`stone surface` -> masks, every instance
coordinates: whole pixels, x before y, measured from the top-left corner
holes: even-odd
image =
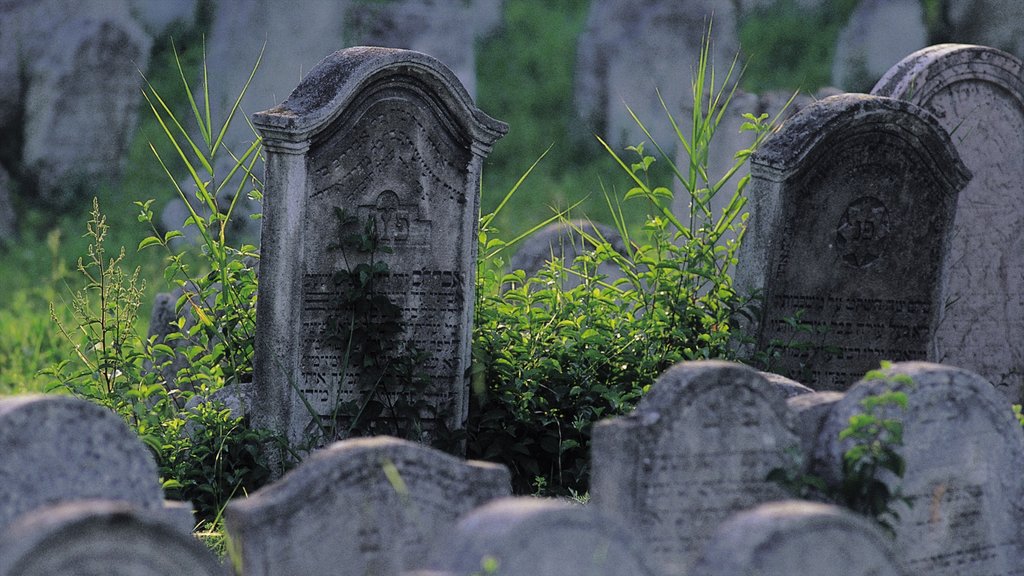
[[[593,238],[598,242],[607,241],[614,250],[621,254],[626,254],[626,247],[619,233],[613,227],[582,220],[576,220],[564,223],[553,223],[537,231],[524,240],[509,261],[508,271],[524,270],[527,277],[533,277],[552,260],[558,260],[566,267],[571,266],[578,256],[584,253],[593,251],[595,244],[586,238]],[[593,273],[604,277],[605,282],[612,283],[617,279],[625,277],[620,267],[611,262],[605,262]],[[563,289],[570,289],[580,284],[582,279],[572,274],[566,274],[562,283]]]
[[[372,222],[382,244],[393,251],[373,256],[388,265],[388,275],[378,281],[378,294],[400,307],[405,330],[395,348],[414,347],[426,354],[421,373],[430,380],[425,395],[430,412],[423,415],[426,440],[439,418],[450,430],[461,428],[467,410],[471,328],[476,262],[480,169],[491,146],[508,128],[477,109],[454,75],[437,60],[418,52],[366,47],[338,51],[316,66],[283,104],[254,116],[254,123],[263,135],[267,161],[255,354],[253,424],[279,431],[295,445],[319,428],[317,422],[329,428],[340,404],[363,398],[367,386],[359,367],[345,365],[343,343],[328,336],[328,323],[348,324],[332,277],[340,271],[372,262],[368,255],[332,249],[341,234],[358,234]],[[335,212],[342,208],[359,220],[355,226],[342,227]]]
[[[40,200],[63,207],[81,199],[81,195],[94,187],[97,182],[116,180],[123,168],[125,154],[135,127],[143,81],[140,70],[145,70],[148,63],[151,40],[120,2],[110,2],[120,8],[110,13],[100,13],[97,6],[68,11],[63,3],[41,2],[64,16],[34,13],[40,6],[26,8],[18,17],[34,23],[18,31],[24,35],[43,35],[47,38],[61,38],[60,42],[47,41],[39,47],[37,39],[27,43],[24,56],[34,57],[26,66],[24,93],[24,141],[21,154],[25,169],[36,182]]]
[[[888,69],[906,55],[927,45],[927,32],[923,10],[920,0],[861,0],[838,37],[832,64],[832,84],[851,92],[867,92]]]
[[[45,505],[84,499],[121,500],[143,509],[159,511],[165,506],[156,465],[148,449],[117,415],[106,409],[86,401],[64,396],[29,395],[0,399],[0,444],[5,452],[0,461],[0,532],[18,516]],[[176,513],[173,521],[192,526]]]
[[[803,109],[770,138],[752,158],[751,212],[735,278],[738,291],[762,295],[761,317],[745,330],[755,338],[755,351],[779,353],[770,369],[805,383],[816,390],[843,390],[883,360],[926,359],[932,334],[940,317],[944,259],[950,238],[957,194],[971,177],[945,131],[931,115],[913,104],[882,97],[850,94],[828,97]],[[786,321],[796,317],[798,326]]]
[[[114,576],[167,576],[171,575],[224,576],[225,571],[214,556],[198,539],[168,523],[164,517],[149,510],[134,508],[123,503],[98,500],[89,500],[44,508],[22,517],[0,535],[0,576],[94,576],[99,574]]]
[[[802,395],[814,393],[814,390],[789,378],[773,373],[760,371],[759,373],[783,399],[787,399]]]
[[[656,141],[668,150],[675,149],[677,142],[656,91],[660,91],[670,111],[678,118],[685,102],[692,101],[692,72],[696,67],[703,33],[713,12],[713,59],[718,70],[725,70],[738,52],[735,13],[732,2],[716,0],[649,0],[642,2],[631,0],[594,0],[590,5],[586,26],[578,42],[574,91],[577,114],[582,120],[581,134],[598,134],[615,148],[650,140],[632,120],[627,110],[628,105],[645,124]]]
[[[835,506],[803,501],[785,501],[766,504],[734,516],[721,526],[704,550],[702,557],[690,576],[782,575],[830,576],[840,573],[850,576],[904,576],[897,563],[897,557],[887,537],[879,528],[863,517]]]
[[[448,541],[436,547],[431,555],[431,565],[447,573],[468,576],[486,574],[487,563],[496,563],[496,574],[511,576],[557,575],[562,576],[650,576],[654,575],[633,535],[615,519],[599,514],[591,507],[531,497],[501,499],[477,508],[460,519]]]
[[[227,530],[237,549],[243,573],[247,576],[290,574],[316,575],[357,574],[396,575],[402,570],[423,569],[432,541],[450,531],[459,516],[484,503],[510,494],[510,476],[506,468],[495,464],[464,461],[429,448],[388,437],[346,440],[317,451],[282,479],[244,499],[236,499],[229,504],[225,515]]]
[[[997,386],[1011,402],[1021,402],[1024,382],[1024,351],[1014,344],[1024,338],[1024,237],[1019,233],[1024,225],[1024,208],[1019,208],[1024,191],[1024,66],[1018,58],[995,49],[978,46],[949,44],[934,46],[911,54],[891,69],[873,90],[876,94],[904,99],[929,110],[950,134],[958,152],[974,177],[959,194],[953,234],[947,260],[948,274],[944,298],[944,315],[935,332],[932,360],[976,371]]]
[[[1024,59],[1024,6],[1017,0],[947,0],[943,4],[943,14],[947,29],[945,31],[949,38],[959,42],[990,46],[1013,54]]]
[[[799,446],[786,404],[763,377],[750,367],[718,361],[681,362],[662,375],[630,415],[597,423],[593,428],[592,453],[591,504],[609,516],[620,519],[637,534],[655,569],[667,574],[685,574],[714,529],[731,514],[760,503],[785,497],[781,488],[765,479],[770,471],[785,464],[784,452]]]
[[[907,394],[907,410],[889,407],[879,416],[900,419],[903,425],[903,446],[899,449],[907,467],[899,489],[912,505],[895,504],[900,517],[894,524],[898,554],[910,574],[956,575],[971,574],[1017,574],[1021,572],[1022,538],[1020,527],[1024,524],[1024,488],[1019,471],[1024,468],[1024,432],[1006,401],[989,382],[969,371],[930,363],[898,363],[887,373],[911,376],[913,385],[878,380],[860,381],[835,405],[821,432],[817,460],[826,463],[825,473],[834,480],[838,476],[841,454],[851,445],[849,440],[839,442],[838,432],[847,426],[851,415],[863,411],[860,403],[865,397],[893,389]],[[881,478],[893,489],[898,485],[892,475]]]
[[[801,441],[805,464],[809,465],[817,445],[821,430],[833,407],[843,397],[843,393],[837,392],[817,392],[810,394],[806,394],[792,397],[787,400],[787,404],[794,417],[794,428]]]

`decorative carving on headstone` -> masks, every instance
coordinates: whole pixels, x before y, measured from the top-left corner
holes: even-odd
[[[751,157],[751,214],[736,273],[737,288],[763,297],[760,316],[746,331],[754,338],[754,351],[776,356],[769,369],[804,382],[816,390],[844,390],[883,360],[927,359],[931,336],[941,316],[944,255],[949,244],[957,194],[971,177],[944,130],[929,113],[909,103],[882,97],[849,94],[829,97],[802,109]]]
[[[367,392],[361,367],[352,362],[351,348],[331,337],[327,326],[342,317],[337,274],[361,264],[385,263],[389,269],[373,288],[397,307],[404,330],[395,349],[416,349],[425,354],[420,371],[430,382],[424,394],[431,412],[424,414],[422,440],[429,440],[439,417],[447,429],[459,429],[466,415],[481,165],[491,146],[508,128],[477,109],[453,73],[432,57],[412,51],[367,47],[337,51],[312,70],[283,104],[253,116],[268,153],[255,353],[253,424],[283,432],[294,445],[306,444],[314,430],[338,430],[334,437],[344,437],[348,422],[337,416],[340,403],[364,402]],[[369,229],[391,253],[361,254],[337,249],[338,237]],[[355,222],[339,220],[339,209],[355,217]],[[388,399],[397,400],[403,392],[389,391]]]

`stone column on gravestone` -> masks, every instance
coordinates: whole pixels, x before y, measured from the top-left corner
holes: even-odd
[[[948,259],[948,272],[943,301],[943,317],[935,330],[931,360],[974,370],[996,385],[1011,402],[1021,402],[1024,391],[1024,348],[1018,345],[1024,338],[1024,216],[1024,64],[1019,58],[993,48],[946,43],[917,51],[896,64],[877,84],[872,93],[906,100],[929,110],[949,133],[959,153],[974,177],[959,195]]]
[[[397,575],[400,571],[424,568],[433,542],[450,531],[460,515],[493,499],[510,496],[511,479],[507,468],[497,464],[463,460],[418,444],[387,437],[347,439],[317,451],[278,481],[228,505],[224,521],[245,576],[302,575],[306,576]]]
[[[328,324],[347,318],[341,308],[336,274],[360,264],[372,264],[370,256],[332,249],[341,234],[358,233],[372,222],[379,239],[392,253],[379,252],[372,257],[387,264],[390,272],[377,283],[376,292],[400,308],[405,331],[393,344],[396,350],[416,348],[426,354],[420,372],[430,380],[425,395],[431,413],[424,413],[423,440],[430,440],[438,418],[450,429],[461,428],[466,413],[481,166],[491,147],[508,129],[476,108],[452,72],[432,57],[412,51],[359,46],[336,52],[314,67],[283,104],[253,116],[267,152],[261,262],[255,350],[253,423],[285,434],[292,444],[307,449],[344,434],[351,420],[339,416],[339,405],[364,402],[367,385],[361,367],[347,361],[353,351],[328,334]],[[342,230],[336,212],[341,208],[360,222],[350,229]],[[392,402],[406,392],[391,391]]]
[[[738,255],[736,286],[741,292],[760,294],[762,300],[758,319],[740,331],[753,339],[753,351],[774,359],[768,369],[805,383],[815,390],[843,390],[883,360],[924,359],[941,310],[941,287],[944,277],[943,264],[951,233],[957,195],[971,177],[946,132],[932,115],[911,103],[874,96],[848,94],[829,97],[802,109],[762,146],[751,160],[751,210],[746,236]]]
[[[799,449],[799,440],[792,430],[792,419],[782,395],[751,367],[719,361],[680,362],[662,375],[630,415],[597,423],[593,429],[592,450],[591,504],[609,516],[622,519],[638,536],[655,569],[667,574],[685,574],[718,524],[737,511],[787,496],[780,486],[766,480],[770,470],[787,465],[786,451]]]
[[[223,576],[226,572],[209,549],[188,532],[183,532],[161,515],[151,510],[134,507],[125,503],[102,500],[88,500],[46,507],[24,515],[0,535],[0,576],[88,576],[101,574],[111,576],[165,576],[173,574],[195,576]]]
[[[982,377],[966,370],[923,362],[896,363],[885,374],[910,376],[912,384],[894,383],[884,379],[861,380],[835,404],[821,429],[815,460],[824,464],[821,471],[832,484],[838,481],[843,453],[851,447],[851,440],[839,441],[839,432],[848,426],[851,416],[863,412],[862,400],[892,389],[907,394],[907,409],[889,406],[879,410],[878,417],[899,419],[903,427],[903,444],[897,449],[906,463],[902,481],[891,475],[881,477],[891,491],[909,498],[909,507],[897,501],[893,505],[900,517],[893,522],[898,556],[910,574],[949,575],[1004,575],[1024,573],[1021,563],[1024,552],[1024,482],[1020,479],[1024,464],[1024,432],[1004,398]]]
[[[852,512],[836,506],[804,501],[781,501],[762,505],[734,515],[716,531],[690,576],[794,575],[807,576],[831,576],[838,573],[850,576],[905,576],[898,563],[897,556],[887,535],[869,520]]]

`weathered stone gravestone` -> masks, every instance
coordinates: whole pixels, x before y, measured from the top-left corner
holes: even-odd
[[[615,519],[596,513],[594,509],[562,501],[529,497],[499,499],[476,509],[461,518],[447,541],[435,547],[431,555],[431,566],[447,573],[468,576],[491,573],[509,576],[557,575],[562,576],[651,576],[655,574],[647,564],[647,560],[631,533]]]
[[[214,556],[198,539],[168,523],[164,517],[149,510],[134,508],[123,503],[99,500],[91,500],[46,507],[25,515],[0,535],[0,576],[94,576],[100,574],[114,576],[168,576],[174,574],[204,576],[223,576],[226,572]]]
[[[46,505],[79,500],[101,499],[122,501],[144,510],[151,510],[165,515],[186,533],[192,529],[191,511],[188,506],[165,503],[156,465],[148,449],[117,415],[106,409],[86,401],[64,396],[29,395],[0,399],[0,444],[3,448],[3,456],[0,460],[0,532],[19,516]]]
[[[931,335],[940,317],[944,259],[951,234],[957,194],[970,177],[945,131],[932,116],[913,104],[887,98],[851,94],[829,97],[803,109],[770,138],[751,159],[751,213],[737,268],[736,283],[739,290],[762,295],[761,315],[749,330],[757,353],[778,354],[771,370],[804,382],[816,390],[844,390],[882,360],[926,359]]]
[[[279,481],[227,506],[226,525],[245,576],[290,574],[317,575],[396,575],[402,570],[423,568],[433,540],[450,530],[460,515],[488,501],[510,495],[510,473],[500,465],[462,460],[417,444],[386,437],[346,440],[317,451]]]
[[[838,433],[849,424],[850,416],[862,412],[861,400],[888,390],[899,390],[907,395],[907,408],[888,407],[877,414],[882,417],[899,419],[903,425],[903,446],[899,449],[907,468],[901,483],[891,476],[882,478],[892,491],[897,488],[910,499],[910,509],[901,503],[893,504],[900,516],[894,523],[897,551],[908,573],[943,575],[985,574],[1019,574],[1024,550],[1021,529],[1024,524],[1024,487],[1019,470],[1024,469],[1024,434],[1010,407],[990,383],[970,371],[929,363],[903,363],[894,365],[886,375],[909,375],[914,384],[903,384],[881,379],[859,381],[835,406],[822,428],[816,460],[825,464],[822,472],[834,482],[838,477],[843,452],[849,448],[851,440],[839,441]]]
[[[934,334],[935,351],[928,359],[976,371],[992,382],[1013,402],[1021,402],[1024,382],[1024,350],[1015,344],[1024,338],[1024,234],[1024,209],[1019,208],[1024,191],[1024,66],[1019,58],[988,47],[947,44],[926,48],[906,57],[883,77],[874,89],[875,94],[903,99],[929,110],[947,131],[973,178],[959,195],[949,253],[943,317]]]
[[[835,506],[802,501],[783,501],[765,504],[733,516],[719,528],[705,549],[701,559],[690,576],[782,575],[829,576],[839,573],[851,576],[904,576],[887,535],[865,518]]]
[[[764,378],[750,367],[718,361],[681,362],[662,375],[630,415],[597,423],[593,429],[592,452],[591,504],[610,517],[621,518],[639,537],[655,569],[667,574],[685,573],[714,529],[732,513],[761,503],[786,497],[781,488],[765,479],[770,471],[785,464],[784,451],[799,446],[785,402]]]
[[[331,334],[332,327],[347,327],[354,318],[341,304],[341,292],[352,284],[338,281],[338,273],[386,263],[388,272],[374,281],[373,293],[401,309],[397,323],[405,324],[402,334],[389,343],[398,354],[418,350],[426,355],[417,373],[430,380],[424,395],[431,411],[422,414],[425,440],[440,419],[449,430],[461,427],[467,407],[480,174],[483,158],[508,127],[478,110],[453,74],[435,59],[412,51],[364,47],[336,51],[312,70],[283,104],[254,116],[254,123],[263,136],[267,159],[254,377],[253,424],[283,432],[294,445],[323,430],[337,429],[341,437],[349,423],[338,406],[364,403],[377,377],[353,363],[344,332]],[[338,249],[339,237],[365,233],[394,252],[361,253],[351,247]],[[375,399],[394,403],[410,391],[392,390]],[[342,210],[355,221],[342,221],[337,212]]]

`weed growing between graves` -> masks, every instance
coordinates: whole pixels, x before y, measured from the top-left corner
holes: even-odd
[[[790,468],[776,468],[770,472],[767,479],[776,482],[798,498],[815,499],[835,503],[875,520],[883,529],[892,535],[899,516],[895,505],[901,502],[911,506],[911,501],[900,494],[899,483],[905,472],[905,462],[899,451],[903,444],[903,426],[901,418],[891,416],[893,410],[905,410],[907,406],[907,395],[896,388],[915,385],[909,375],[902,374],[887,375],[891,363],[882,361],[880,369],[867,372],[864,380],[883,380],[892,386],[881,393],[868,396],[860,401],[862,410],[850,417],[847,427],[839,432],[838,440],[850,442],[842,457],[841,477],[837,485],[829,485],[822,477],[806,472],[802,462],[795,460]],[[886,479],[887,474],[896,477],[894,482]]]
[[[748,116],[744,128],[758,134],[751,148],[737,152],[733,167],[718,181],[708,179],[708,146],[733,95],[733,67],[719,86],[708,66],[708,41],[706,37],[693,86],[694,111],[687,135],[665,107],[681,145],[689,152],[687,164],[679,165],[652,139],[653,144],[691,200],[688,214],[676,215],[671,211],[672,189],[654,182],[650,168],[655,161],[642,144],[628,148],[636,160],[628,163],[601,141],[627,177],[630,186],[623,199],[643,201],[651,212],[639,237],[631,237],[617,200],[607,200],[627,250],[620,253],[606,239],[575,229],[595,250],[569,263],[553,262],[533,278],[520,270],[503,274],[501,252],[509,245],[495,236],[493,212],[481,218],[481,256],[475,313],[473,388],[467,431],[469,456],[503,463],[512,470],[514,491],[564,495],[588,489],[590,428],[598,420],[629,412],[660,373],[678,361],[730,357],[730,319],[749,303],[734,292],[729,272],[735,261],[747,176],[740,180],[722,213],[713,213],[711,203],[773,127],[767,117]],[[598,265],[612,262],[624,277],[611,283],[596,273]],[[580,284],[568,289],[563,281],[572,275]],[[633,116],[649,138],[651,133]]]
[[[50,314],[75,354],[43,371],[58,382],[52,385],[108,407],[122,416],[154,452],[168,497],[192,501],[202,522],[216,522],[223,507],[231,497],[260,487],[270,476],[260,456],[263,445],[279,440],[267,431],[248,429],[244,416],[234,414],[221,403],[212,402],[187,410],[182,406],[195,395],[205,397],[226,386],[238,386],[251,378],[256,289],[256,249],[252,246],[232,247],[226,237],[233,211],[247,184],[253,188],[249,196],[258,201],[260,184],[251,171],[259,156],[259,140],[238,156],[223,180],[214,176],[215,155],[226,152],[220,144],[238,105],[238,100],[219,131],[211,119],[208,105],[200,113],[179,61],[178,71],[203,140],[195,142],[152,85],[146,95],[152,111],[189,173],[196,191],[192,197],[179,185],[155,147],[151,149],[190,212],[182,227],[195,229],[202,245],[198,255],[179,250],[173,242],[183,231],[158,232],[149,202],[138,202],[140,221],[148,224],[154,233],[140,242],[139,250],[156,245],[168,252],[164,278],[183,292],[175,306],[177,330],[159,341],[139,335],[137,317],[143,290],[137,270],[129,275],[122,270],[123,248],[115,258],[107,255],[104,243],[109,228],[95,201],[86,233],[92,239],[85,259],[79,259],[78,270],[86,278],[86,286],[72,297],[74,325],[62,322],[55,310]],[[164,374],[179,355],[184,358],[183,367],[165,380]]]

